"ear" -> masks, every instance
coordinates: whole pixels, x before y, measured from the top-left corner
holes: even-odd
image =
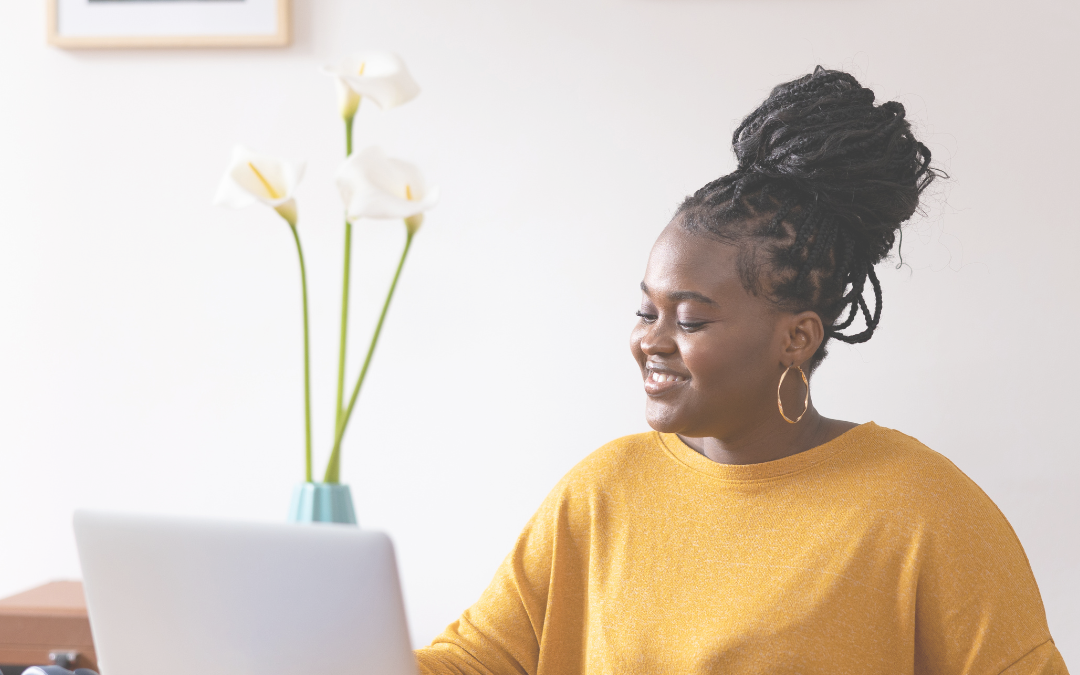
[[[797,314],[790,314],[784,324],[785,333],[782,347],[781,360],[783,367],[793,366],[801,366],[813,356],[824,340],[824,328],[821,319],[817,313],[812,311],[805,311]]]

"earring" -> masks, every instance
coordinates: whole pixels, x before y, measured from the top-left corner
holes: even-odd
[[[801,368],[793,364],[786,368],[780,379],[777,391],[777,399],[779,411],[785,421],[791,424],[799,422],[808,410],[809,390],[808,381],[805,374]],[[804,400],[804,411],[794,420],[790,419],[785,415],[780,395],[780,390],[783,382],[789,370],[793,367],[798,370],[801,376],[803,383],[806,388],[806,394]]]

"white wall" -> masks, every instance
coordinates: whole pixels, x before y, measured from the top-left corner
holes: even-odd
[[[331,180],[343,147],[331,83],[317,68],[356,48],[387,48],[403,53],[425,91],[414,103],[384,114],[364,106],[357,123],[357,144],[375,142],[422,165],[446,195],[418,238],[346,446],[343,470],[364,525],[391,530],[398,544],[415,641],[426,642],[477,597],[543,494],[580,458],[612,437],[643,430],[642,393],[626,344],[648,247],[682,196],[733,167],[728,141],[733,127],[777,83],[823,65],[851,70],[880,95],[903,101],[940,162],[953,175],[903,241],[907,268],[884,270],[884,318],[879,334],[866,346],[837,348],[813,382],[817,404],[828,415],[900,428],[953,459],[996,500],[1023,540],[1044,595],[1050,627],[1068,663],[1080,663],[1080,512],[1076,335],[1077,186],[1076,81],[1080,5],[1042,0],[1020,3],[848,0],[295,0],[295,46],[278,50],[65,52],[45,46],[42,2],[3,2],[0,13],[0,595],[79,573],[68,522],[76,506],[280,520],[302,471],[301,336],[295,252],[284,223],[267,210],[225,211],[209,204],[233,143],[311,162],[299,198],[311,285],[318,457],[325,461],[332,418],[341,245],[340,204]],[[361,225],[356,243],[353,369],[404,235],[397,223]]]

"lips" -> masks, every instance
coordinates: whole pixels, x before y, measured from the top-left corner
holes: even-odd
[[[660,368],[647,365],[644,386],[647,394],[652,395],[659,395],[680,387],[690,380],[689,376],[684,374],[678,373],[665,368]]]

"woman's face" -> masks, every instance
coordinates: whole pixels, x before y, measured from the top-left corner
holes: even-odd
[[[659,237],[651,252],[642,286],[640,317],[631,335],[631,348],[642,373],[647,399],[646,415],[649,425],[658,431],[679,433],[685,436],[727,438],[776,419],[776,386],[787,363],[781,363],[789,342],[787,316],[762,298],[750,294],[742,285],[737,268],[738,247],[685,231],[676,218]]]

